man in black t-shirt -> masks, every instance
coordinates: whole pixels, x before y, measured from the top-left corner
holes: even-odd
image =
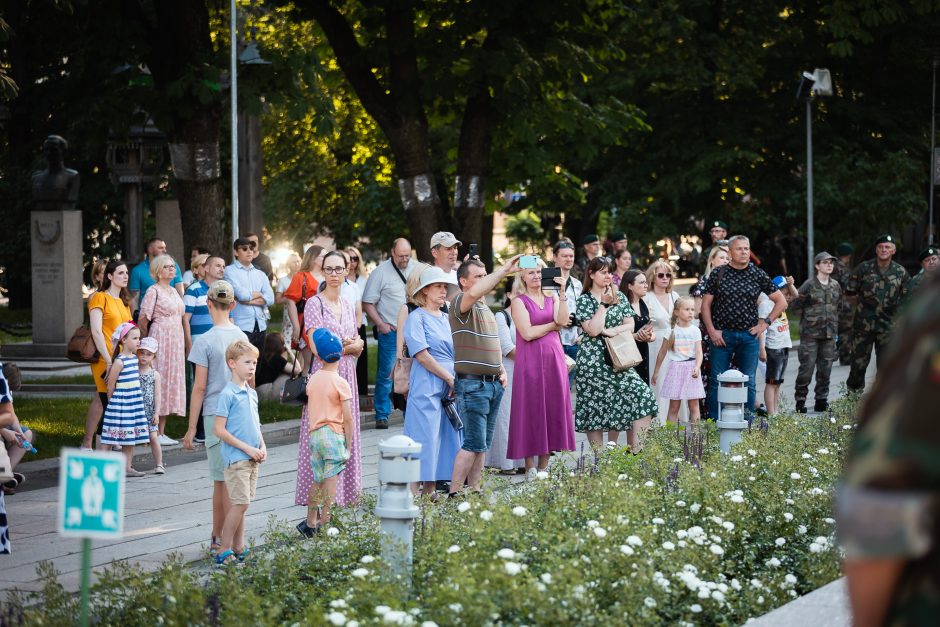
[[[711,373],[707,395],[707,406],[709,417],[719,419],[717,392],[718,383],[717,376],[727,370],[733,357],[742,373],[748,376],[748,392],[747,411],[753,410],[756,393],[756,373],[759,351],[758,338],[786,308],[786,301],[768,275],[750,261],[750,246],[748,238],[738,234],[729,240],[731,259],[729,264],[711,272],[705,284],[701,313],[701,317],[712,343],[710,351]],[[761,292],[767,294],[775,304],[770,316],[758,320],[757,300]]]

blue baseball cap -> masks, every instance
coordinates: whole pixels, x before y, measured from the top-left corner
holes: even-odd
[[[776,276],[771,280],[778,289],[783,289],[787,284],[785,276]]]
[[[330,363],[338,361],[342,356],[343,346],[339,337],[333,332],[325,328],[317,328],[313,334],[313,342],[318,357],[325,362]]]

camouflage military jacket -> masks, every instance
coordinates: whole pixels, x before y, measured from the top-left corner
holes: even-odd
[[[840,285],[843,296],[841,306],[841,312],[843,316],[851,320],[852,308],[851,302],[845,297],[850,269],[843,261],[837,258],[834,262],[834,267],[830,278],[834,280]]]
[[[821,339],[834,338],[838,335],[838,325],[841,305],[843,298],[840,284],[831,278],[827,285],[823,285],[817,278],[813,277],[805,282],[799,289],[799,296],[788,308],[800,313],[800,321],[799,325],[801,337]]]
[[[936,424],[937,409],[940,405],[940,280],[940,275],[926,279],[898,324],[899,333],[892,341],[878,371],[878,377],[860,412],[859,429],[848,458],[837,502],[839,538],[848,559],[900,559],[906,561],[885,625],[917,625],[936,624],[940,609],[940,526],[935,521],[940,505],[940,431]]]
[[[921,284],[925,280],[926,272],[922,269],[916,274],[910,278],[908,285],[908,292],[912,294]]]
[[[891,261],[889,266],[882,272],[878,269],[877,260],[872,259],[860,263],[849,275],[846,294],[857,296],[858,302],[855,319],[856,326],[887,328],[903,300],[907,291],[908,273],[899,263]]]

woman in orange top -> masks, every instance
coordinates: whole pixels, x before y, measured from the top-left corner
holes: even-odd
[[[127,289],[129,274],[125,261],[113,260],[106,265],[100,289],[89,298],[88,305],[91,334],[100,356],[98,361],[90,366],[102,408],[107,405],[107,386],[104,374],[111,364],[112,351],[111,336],[120,324],[133,320],[129,307],[130,295]],[[101,434],[101,414],[89,413],[86,418],[85,432],[81,448],[90,449],[92,445],[93,434]]]
[[[318,294],[319,285],[323,281],[322,270],[322,261],[327,251],[322,246],[314,245],[308,248],[303,257],[300,268],[295,274],[288,288],[284,293],[285,304],[291,323],[291,331],[292,347],[302,349],[305,363],[309,364],[313,353],[307,348],[303,339],[302,328],[303,319],[302,314],[304,305],[307,300]]]

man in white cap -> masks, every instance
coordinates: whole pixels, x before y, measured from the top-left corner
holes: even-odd
[[[457,277],[456,269],[458,265],[458,250],[462,243],[450,232],[437,232],[432,237],[430,241],[431,254],[434,261],[434,265],[440,268],[454,279],[456,283]],[[453,295],[449,292],[449,296]]]

